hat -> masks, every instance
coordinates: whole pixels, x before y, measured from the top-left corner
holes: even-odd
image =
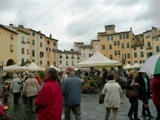
[[[68,66],[67,71],[74,71],[74,68],[73,67],[69,67]]]

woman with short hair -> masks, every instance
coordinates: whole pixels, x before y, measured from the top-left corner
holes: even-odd
[[[26,95],[27,98],[26,99],[27,111],[31,111],[29,110],[33,109],[31,110],[35,111],[35,107],[34,103],[37,95],[39,91],[39,88],[38,83],[36,79],[34,79],[34,74],[33,73],[29,73],[28,78],[25,82],[23,89],[23,94]]]
[[[139,119],[137,113],[138,115],[138,96],[135,98],[129,98],[129,103],[130,101],[131,105],[130,109],[128,113],[128,117],[130,120],[141,120]],[[136,89],[139,85],[139,84],[135,82],[135,79],[136,75],[134,70],[130,70],[132,71],[128,72],[127,86],[127,90],[128,89],[132,90],[135,85]],[[133,119],[132,115],[134,112],[134,119]]]
[[[118,109],[120,106],[120,95],[122,92],[122,90],[119,84],[114,81],[116,80],[113,80],[113,76],[114,75],[110,74],[107,76],[108,80],[108,81],[105,85],[102,91],[102,94],[106,95],[105,96],[104,100],[104,104],[106,108],[106,111],[105,120],[108,120],[109,118],[110,110],[113,109],[113,116],[114,120],[118,120]]]
[[[63,97],[62,90],[58,82],[56,81],[57,77],[57,70],[53,68],[47,68],[44,75],[45,76],[44,79],[45,83],[42,88],[38,94],[38,95],[35,101],[35,105],[38,106],[39,109],[38,120],[61,120],[62,111]]]

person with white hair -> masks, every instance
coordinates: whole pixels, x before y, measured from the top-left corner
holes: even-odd
[[[23,94],[26,95],[26,99],[27,111],[30,111],[31,109],[34,111],[35,111],[35,107],[36,107],[34,104],[37,94],[38,96],[39,88],[38,83],[36,79],[34,79],[34,74],[33,73],[29,73],[28,76],[28,78],[25,83],[23,89]]]
[[[11,82],[11,86],[10,89],[13,94],[14,98],[14,104],[17,104],[18,102],[18,97],[19,97],[21,93],[20,92],[21,85],[18,83],[20,83],[20,79],[19,79],[17,74],[14,74],[13,78]]]
[[[70,67],[67,68],[67,73],[68,77],[63,81],[62,86],[62,90],[64,97],[64,119],[66,120],[70,120],[70,113],[72,109],[74,115],[76,119],[77,120],[82,120],[81,113],[81,95],[82,83],[80,79],[74,75],[74,68]]]
[[[65,79],[69,76],[67,74],[63,74],[62,76],[61,83],[62,84],[64,80]]]

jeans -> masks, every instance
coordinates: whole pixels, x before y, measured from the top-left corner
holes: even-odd
[[[112,108],[113,112],[113,120],[118,120],[118,108]],[[108,120],[109,118],[109,116],[111,108],[106,108],[106,111],[105,120]]]
[[[71,120],[70,115],[72,109],[72,111],[76,119],[77,120],[82,120],[81,113],[81,106],[80,105],[75,107],[72,107],[64,105],[64,120]]]
[[[156,106],[157,114],[156,120],[160,120],[160,106]]]
[[[129,97],[129,102],[131,103],[131,107],[128,113],[128,116],[132,116],[133,112],[134,114],[134,118],[137,118],[138,108],[138,99],[137,98],[133,99],[130,99]]]

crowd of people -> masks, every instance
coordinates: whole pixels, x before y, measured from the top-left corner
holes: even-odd
[[[77,71],[75,74],[74,68],[70,67],[66,68],[66,73],[60,73],[61,79],[58,76],[56,69],[52,68],[47,68],[44,74],[44,85],[37,73],[30,73],[27,71],[22,74],[23,76],[22,80],[19,79],[19,75],[15,74],[13,77],[10,88],[14,96],[14,104],[18,104],[18,99],[21,95],[22,90],[22,97],[23,97],[28,111],[33,111],[38,113],[38,120],[50,120],[54,118],[54,120],[61,120],[62,115],[62,111],[64,108],[64,120],[71,120],[70,113],[72,112],[77,120],[82,120],[81,109],[81,101],[82,79],[88,76],[95,74],[103,78],[104,86],[101,93],[105,95],[104,99],[104,103],[106,110],[105,120],[108,120],[111,109],[113,109],[113,114],[114,120],[118,120],[118,110],[120,106],[121,100],[121,93],[123,92],[120,85],[114,81],[114,75],[127,77],[126,90],[133,90],[135,89],[138,94],[138,96],[131,98],[128,97],[131,106],[128,112],[128,118],[131,120],[141,120],[138,116],[138,99],[143,102],[142,109],[142,115],[150,118],[154,118],[153,117],[149,108],[149,101],[152,95],[153,102],[156,106],[157,114],[156,120],[160,120],[160,75],[154,75],[152,79],[147,76],[146,73],[142,72],[137,73],[137,71],[133,70],[122,73],[124,74],[119,73],[116,69],[112,68],[109,71],[105,69],[101,71],[95,71],[91,70],[90,72],[84,71]]]

